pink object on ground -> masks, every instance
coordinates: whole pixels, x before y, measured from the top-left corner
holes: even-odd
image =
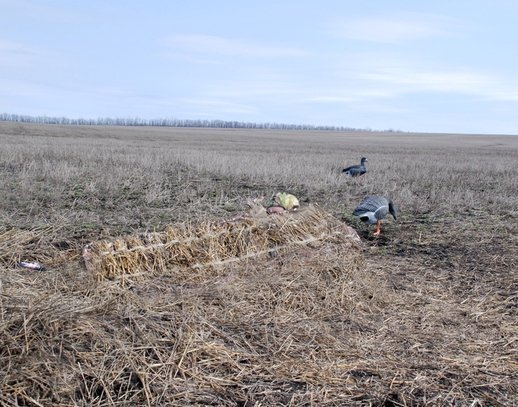
[[[285,209],[281,206],[274,206],[267,208],[267,213],[270,214],[281,214],[285,212]]]

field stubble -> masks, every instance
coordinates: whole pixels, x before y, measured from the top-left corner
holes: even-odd
[[[517,401],[518,178],[518,137],[224,130],[43,126],[0,123],[0,236],[0,327],[0,404],[122,405],[127,403],[247,405],[354,404],[393,405],[511,405]],[[168,272],[126,288],[110,281],[91,285],[79,261],[81,247],[94,240],[163,229],[171,223],[229,219],[244,210],[247,197],[267,196],[282,189],[298,196],[303,206],[315,203],[358,230],[363,242],[361,268],[340,269],[336,249],[328,246],[318,261],[302,250],[277,263],[272,259],[229,268],[228,274],[202,274],[202,282]],[[389,195],[399,207],[401,218],[385,225],[378,239],[350,215],[356,204],[367,194]],[[343,177],[339,170],[363,156],[369,157],[369,173],[357,180]],[[49,270],[39,274],[13,267],[17,254],[45,262]]]

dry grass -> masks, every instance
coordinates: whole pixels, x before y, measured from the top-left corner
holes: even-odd
[[[347,227],[317,207],[312,206],[299,211],[276,216],[267,216],[261,217],[243,216],[231,221],[205,221],[194,225],[188,224],[171,225],[161,232],[132,235],[110,241],[104,240],[90,243],[83,249],[83,258],[87,269],[98,280],[118,278],[122,280],[164,272],[171,269],[186,268],[190,271],[206,268],[225,268],[229,263],[252,260],[257,261],[266,256],[276,256],[296,249],[298,245],[318,245],[323,242],[336,241],[359,243],[360,239],[354,230]],[[346,251],[354,244],[350,244],[343,250],[343,257],[356,256],[358,250]]]
[[[0,123],[0,175],[4,181],[0,187],[0,404],[9,405],[435,405],[512,405],[518,403],[517,351],[518,233],[518,137],[312,133],[216,130],[37,126]],[[307,245],[294,245],[276,256],[251,256],[247,262],[228,262],[220,268],[165,267],[121,283],[120,279],[94,282],[80,260],[81,247],[91,241],[127,241],[128,236],[163,237],[169,225],[219,225],[242,211],[247,197],[268,196],[281,189],[294,193],[305,207],[314,202],[357,229],[363,239],[363,250],[346,241],[329,239]],[[369,193],[388,194],[400,206],[401,220],[385,224],[381,237],[375,240],[350,214],[356,203]],[[369,158],[369,173],[359,180],[344,179],[338,170],[364,155]],[[41,273],[14,267],[19,260],[39,260],[49,268]],[[241,240],[243,251],[214,257],[217,262],[244,254],[247,240]],[[216,246],[222,242],[210,238],[201,247]]]

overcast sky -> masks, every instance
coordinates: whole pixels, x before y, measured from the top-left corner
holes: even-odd
[[[362,128],[431,132],[498,133],[518,134],[518,1],[438,0],[434,1],[262,0],[253,1],[235,0],[144,1],[120,0],[0,0],[0,112],[78,118],[119,117],[205,119],[335,125]]]

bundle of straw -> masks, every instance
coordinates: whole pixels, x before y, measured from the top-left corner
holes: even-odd
[[[312,206],[300,212],[265,218],[245,218],[232,222],[223,222],[207,221],[196,224],[187,223],[169,226],[165,231],[128,236],[110,241],[105,240],[91,243],[84,248],[83,257],[87,268],[98,280],[111,279],[127,275],[136,276],[145,274],[161,272],[175,267],[197,269],[223,266],[229,263],[288,250],[294,246],[335,239],[345,239],[360,242],[356,232],[349,228],[320,208]]]

